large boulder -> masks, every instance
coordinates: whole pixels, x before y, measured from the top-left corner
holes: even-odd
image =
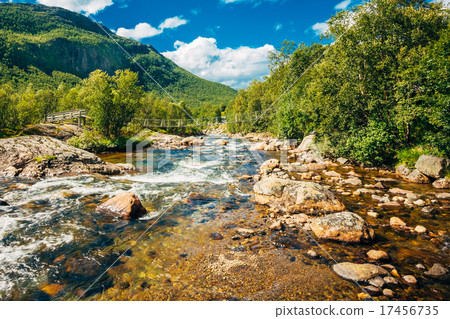
[[[421,155],[415,165],[415,168],[419,170],[423,174],[432,178],[438,179],[444,177],[445,175],[447,164],[446,159],[440,157],[428,155]]]
[[[55,176],[74,175],[98,173],[108,175],[116,175],[125,173],[125,169],[113,164],[105,162],[96,155],[80,149],[70,146],[59,140],[50,137],[40,136],[25,136],[13,138],[0,139],[0,176],[37,178],[41,178]]]
[[[304,137],[301,143],[297,148],[296,150],[299,152],[302,152],[311,150],[314,144],[315,136],[314,134]]]
[[[110,199],[97,207],[96,211],[100,213],[104,213],[114,215],[114,216],[126,219],[133,219],[138,218],[146,214],[146,209],[142,205],[138,197],[134,194],[130,192],[124,192]]]
[[[374,236],[374,232],[372,228],[368,226],[362,218],[356,214],[349,212],[341,212],[314,219],[311,224],[311,228],[315,235],[323,239],[328,239],[352,243],[357,243],[362,241],[366,242],[372,240]]]
[[[417,169],[411,171],[406,165],[402,164],[396,168],[396,173],[405,180],[410,182],[412,183],[421,184],[425,184],[430,183],[430,181],[428,177],[423,174]]]
[[[255,198],[258,203],[268,205],[274,208],[293,213],[318,211],[329,212],[342,211],[344,206],[333,193],[317,183],[309,182],[288,180],[272,177],[268,177],[255,184],[254,189]]]
[[[344,263],[339,263],[332,266],[333,270],[340,276],[346,279],[359,282],[363,282],[378,276],[383,276],[388,275],[388,272],[383,268],[379,266],[367,263],[365,264],[358,264],[347,262],[342,262]]]

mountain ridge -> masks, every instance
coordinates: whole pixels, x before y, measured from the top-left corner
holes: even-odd
[[[129,69],[139,73],[140,82],[147,91],[153,91],[163,97],[166,93],[145,73],[148,72],[175,100],[183,100],[194,107],[205,103],[226,104],[237,95],[236,90],[222,84],[203,79],[183,69],[162,55],[152,46],[118,36],[105,26],[99,24],[80,14],[62,8],[20,3],[1,3],[0,11],[0,83],[11,82],[19,87],[31,83],[36,87],[55,87],[62,82],[74,85],[98,68],[111,74],[118,69]],[[43,79],[43,81],[36,81],[36,77]],[[123,50],[130,54],[131,59]]]

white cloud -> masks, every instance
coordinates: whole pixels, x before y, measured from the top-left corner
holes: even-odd
[[[151,24],[145,23],[139,23],[133,29],[119,28],[116,33],[117,35],[128,38],[131,38],[139,41],[140,40],[144,38],[152,37],[162,33],[163,31],[160,29],[155,28],[150,25]]]
[[[164,22],[160,24],[159,29],[163,30],[166,29],[171,29],[179,27],[179,26],[187,24],[189,22],[185,19],[183,19],[177,16],[172,18],[167,18]]]
[[[73,11],[77,12],[81,12],[91,14],[96,14],[104,9],[109,6],[113,5],[113,0],[37,0],[38,3],[49,6],[53,6],[60,7]]]
[[[335,8],[337,10],[345,10],[350,4],[352,0],[345,0],[341,2],[336,5]]]
[[[320,22],[322,23],[317,23],[312,26],[312,28],[316,34],[316,35],[320,35],[325,33],[327,32],[329,27],[327,23],[328,22]]]
[[[184,19],[180,17],[171,17],[173,18],[168,18],[161,23],[158,28],[153,27],[147,23],[139,23],[133,29],[119,28],[116,33],[116,34],[120,36],[134,39],[138,41],[142,39],[152,37],[161,34],[166,29],[173,29],[188,23],[188,20]]]
[[[228,85],[237,89],[246,87],[255,77],[259,79],[268,74],[267,57],[269,52],[275,50],[274,46],[267,44],[258,48],[252,48],[244,46],[235,49],[229,48],[222,49],[218,48],[216,39],[210,38],[199,37],[190,43],[186,43],[179,41],[175,41],[175,51],[161,53],[172,60],[180,66],[201,77],[209,80],[219,82]]]
[[[275,30],[278,31],[282,29],[283,28],[283,24],[279,23],[278,22],[275,26]]]

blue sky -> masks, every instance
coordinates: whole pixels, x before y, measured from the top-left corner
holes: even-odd
[[[254,78],[261,78],[268,73],[266,54],[278,46],[285,39],[304,43],[320,42],[320,34],[326,27],[326,21],[339,10],[347,9],[363,0],[189,0],[150,0],[26,0],[8,2],[35,2],[47,5],[63,7],[73,11],[88,14],[122,36],[129,37],[151,45],[181,66],[195,74],[207,79],[227,84],[235,88],[243,88]]]

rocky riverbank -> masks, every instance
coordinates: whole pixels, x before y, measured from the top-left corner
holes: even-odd
[[[114,175],[118,175],[123,174],[130,170],[134,170],[134,167],[124,164],[113,164],[104,161],[97,156],[86,151],[72,147],[61,141],[51,137],[33,135],[29,136],[0,139],[0,176],[10,177],[31,178],[43,178],[67,175],[95,174]]]

